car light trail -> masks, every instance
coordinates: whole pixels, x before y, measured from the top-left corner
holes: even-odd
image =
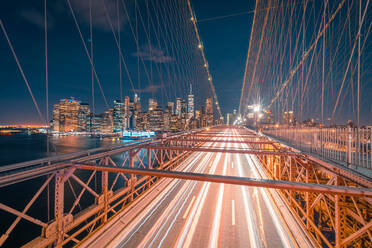
[[[185,247],[189,247],[191,243],[191,240],[195,231],[196,225],[201,213],[205,200],[207,194],[209,190],[210,184],[210,182],[206,182],[208,183],[203,183],[203,186],[199,193],[197,200],[195,203],[190,215],[187,220],[186,224],[183,230],[182,234],[177,241],[177,247],[182,247],[182,245],[185,241]],[[220,160],[221,154],[217,154],[216,158],[215,159],[209,172],[210,173],[214,173],[217,166],[218,161]]]
[[[190,195],[196,184],[196,182],[186,182],[183,186],[170,204],[168,204],[168,207],[158,219],[146,236],[145,236],[140,245],[142,247],[151,247],[156,239],[160,234],[165,225],[169,220],[170,216],[178,209],[180,211],[183,207],[185,203]],[[196,169],[196,171],[200,171],[205,167],[205,163],[209,160],[212,155],[209,154],[204,156],[202,160]],[[179,206],[183,197],[188,193],[186,200],[182,201],[183,202],[182,206]],[[146,244],[150,239],[157,229],[157,231],[155,235],[151,240],[151,244],[147,245]],[[180,182],[182,181],[178,181],[177,186]],[[195,160],[198,161],[198,159]],[[166,235],[163,236],[166,237]]]
[[[179,199],[178,200],[176,205],[170,204],[169,203],[169,207],[173,207],[171,213],[164,215],[167,216],[166,221],[160,221],[165,218],[159,218],[159,220],[162,224],[161,228],[159,229],[157,233],[148,247],[151,247],[154,243],[154,241],[158,238],[161,233],[161,230],[165,228],[166,226],[166,222],[167,224],[170,219],[172,220],[168,228],[162,238],[158,246],[159,247],[161,247],[163,242],[164,242],[174,224],[189,198],[191,196],[194,189],[197,184],[197,182],[190,182],[188,187],[185,190],[184,188],[180,190],[180,192],[184,192],[181,197],[175,197],[175,199]],[[206,162],[210,159],[211,155],[209,156],[205,156],[200,164],[201,164],[198,168],[198,170],[201,170],[205,168]],[[173,213],[177,210],[176,215],[172,218]],[[187,195],[184,200],[183,197],[187,192]],[[181,203],[183,204],[179,206],[180,202]]]
[[[246,191],[247,187],[241,186],[241,189],[243,197],[244,205],[244,209],[246,217],[246,220],[248,228],[248,232],[250,237],[250,241],[251,247],[255,248],[257,247],[261,247],[261,243],[259,239],[259,235],[256,229],[253,225],[253,221],[254,221],[251,210],[252,209],[252,205],[250,200],[247,195],[248,195],[248,192]],[[237,164],[239,175],[239,176],[244,177],[242,169],[241,160],[240,156],[237,156],[238,166]]]
[[[286,247],[294,247],[294,245],[284,228],[282,223],[280,221],[278,215],[273,208],[272,204],[273,204],[269,199],[268,194],[267,196],[267,191],[261,188],[260,187],[260,192],[264,200],[266,208],[267,208],[273,221],[276,228],[276,230],[281,240],[283,245]],[[255,166],[259,164],[257,160],[253,161],[254,156],[245,154],[245,157],[250,168],[255,178],[259,179],[261,178],[259,175],[258,171],[257,171],[259,166]],[[245,144],[241,144],[243,148],[250,148]],[[239,160],[240,162],[240,157]],[[265,174],[260,174],[263,175]]]
[[[220,184],[219,187],[219,191],[218,195],[217,206],[215,212],[213,224],[213,229],[211,233],[211,237],[209,245],[209,247],[213,248],[218,246],[217,241],[218,243],[219,227],[220,229],[222,211],[222,207],[224,191],[224,184]],[[227,155],[226,153],[224,162],[223,173],[221,174],[225,175],[226,173],[227,164],[228,154]]]
[[[168,190],[163,191],[166,192],[159,202],[153,202],[151,205],[151,211],[143,218],[145,219],[139,218],[138,218],[136,223],[133,223],[133,227],[137,225],[137,227],[126,240],[122,243],[120,243],[120,245],[125,246],[133,237],[136,233],[146,222],[158,208],[167,198],[173,190],[177,187],[180,182],[181,181],[175,181],[175,183]],[[198,160],[202,154],[198,153],[188,165],[186,168],[188,169],[192,167]],[[114,244],[116,240],[113,240],[111,246],[115,246]],[[129,229],[132,230],[132,228]]]

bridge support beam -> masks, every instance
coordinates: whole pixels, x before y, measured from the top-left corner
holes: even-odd
[[[56,229],[57,235],[55,243],[55,247],[62,247],[62,245],[64,234],[64,190],[65,176],[64,174],[65,170],[61,170],[56,173],[55,180],[55,213]]]

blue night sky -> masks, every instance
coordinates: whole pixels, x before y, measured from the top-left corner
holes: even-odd
[[[199,22],[199,30],[203,43],[218,97],[224,114],[238,107],[251,26],[254,14],[246,14],[204,22],[203,19],[254,10],[255,1],[221,1],[207,0],[199,1],[193,0],[192,5]],[[61,98],[73,96],[85,102],[91,103],[91,72],[90,65],[67,5],[64,0],[48,1],[48,55],[49,77],[49,108]],[[45,77],[43,11],[43,0],[22,0],[18,1],[2,1],[0,9],[0,17],[4,24],[43,115],[45,114]],[[41,123],[36,110],[4,36],[1,31],[0,36],[0,81],[2,86],[0,93],[0,124],[35,123]],[[103,16],[101,8],[94,0],[92,13],[96,17],[93,21],[94,45],[95,49],[94,53],[95,65],[108,102],[111,106],[113,101],[120,98],[118,78],[119,76],[117,48],[107,22]],[[136,47],[131,34],[127,20],[120,20],[122,45],[130,73],[137,71]],[[80,1],[72,0],[72,4],[77,13],[78,19],[86,38],[89,34],[89,23],[87,17],[87,8]],[[151,87],[142,82],[139,86],[137,79],[133,80],[145,106],[147,105],[147,98],[151,96]],[[105,104],[96,85],[96,112],[101,112],[105,110]],[[123,94],[133,96],[129,82],[123,78]],[[114,5],[116,1],[106,0],[109,11],[116,11]],[[129,12],[134,6],[130,0],[127,6]],[[162,57],[168,56],[160,51]]]

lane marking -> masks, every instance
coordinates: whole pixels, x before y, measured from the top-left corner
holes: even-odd
[[[235,202],[236,201],[232,200],[232,224],[234,227],[235,223]]]
[[[195,195],[194,195],[187,209],[186,210],[185,215],[184,213],[183,218],[184,220],[187,216],[192,206],[195,199]]]
[[[232,170],[234,167],[234,162],[232,160]]]

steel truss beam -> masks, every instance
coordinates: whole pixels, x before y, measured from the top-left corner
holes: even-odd
[[[214,152],[212,153],[218,152],[227,153],[248,154],[265,154],[269,155],[288,156],[298,156],[299,154],[298,152],[284,151],[279,151],[275,149],[267,149],[263,150],[250,149],[224,148],[222,149],[218,148],[202,147],[204,146],[196,147],[192,147],[174,146],[170,147],[164,146],[145,146],[145,148],[147,148],[157,150],[165,150],[182,151],[203,152]]]
[[[227,139],[219,140],[213,139],[207,138],[209,139],[198,138],[194,138],[196,139],[182,139],[182,141],[189,142],[209,142],[214,143],[212,142],[221,143],[242,143],[255,145],[262,144],[271,144],[274,142],[272,141],[252,141],[251,139],[247,140],[235,140]]]
[[[333,247],[337,248],[346,247],[372,247],[372,197],[367,197],[353,196],[344,194],[338,195],[333,195],[329,193],[324,193],[306,192],[286,190],[279,190],[281,197],[291,209],[292,212],[302,226],[321,247]],[[340,186],[357,189],[364,188],[371,190],[372,186],[372,182],[364,177],[352,172],[345,168],[308,156],[289,156],[285,157],[266,154],[258,154],[257,156],[263,168],[260,174],[264,177],[271,178],[275,180],[286,180],[295,182],[325,184],[335,186]],[[275,149],[273,145],[267,144],[265,149]],[[291,148],[279,145],[279,148],[291,150]]]
[[[102,171],[117,173],[137,174],[140,175],[162,177],[190,180],[203,181],[221,183],[268,188],[285,189],[299,191],[322,193],[344,195],[363,197],[372,197],[372,189],[337,186],[321,184],[307,183],[284,181],[264,179],[258,179],[242,177],[228,176],[196,173],[175,171],[169,171],[149,169],[123,168],[108,166],[96,166],[80,164],[75,164],[74,166],[79,169]]]

